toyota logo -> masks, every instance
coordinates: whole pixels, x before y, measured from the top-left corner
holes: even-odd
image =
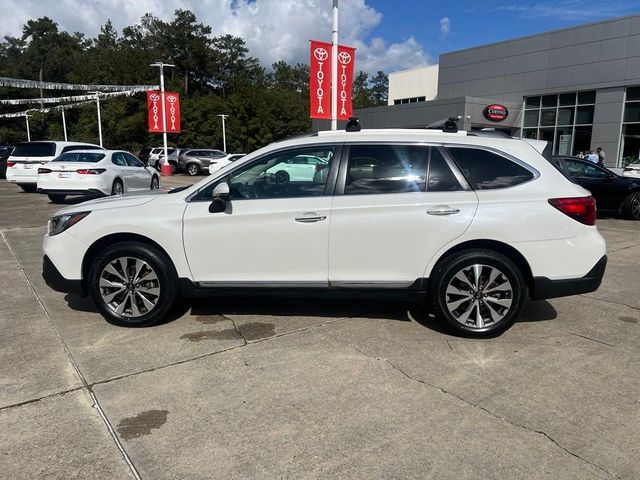
[[[338,54],[338,61],[344,65],[346,65],[350,63],[352,58],[350,54],[346,52],[343,51]]]
[[[174,103],[177,102],[177,97],[173,95],[169,95],[168,97],[167,95],[167,99],[170,103]]]
[[[323,61],[327,59],[328,57],[328,53],[326,49],[322,48],[316,48],[314,51],[314,57],[318,60]]]
[[[156,94],[151,94],[150,97],[151,101],[156,102],[160,100],[160,96]]]

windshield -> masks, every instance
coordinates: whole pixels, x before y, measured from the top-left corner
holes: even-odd
[[[49,142],[26,142],[17,145],[12,154],[13,156],[26,157],[41,157],[54,156],[56,151],[55,143]]]
[[[105,158],[105,153],[81,152],[67,152],[54,159],[54,162],[75,162],[92,163],[96,163]]]

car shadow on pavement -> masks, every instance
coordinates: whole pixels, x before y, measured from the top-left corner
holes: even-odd
[[[352,318],[361,318],[382,319],[408,322],[413,321],[429,329],[439,333],[448,333],[440,321],[421,303],[398,300],[386,300],[363,298],[358,299],[322,298],[315,297],[299,298],[263,294],[258,296],[242,297],[216,297],[197,299],[184,299],[179,301],[169,316],[162,324],[170,323],[188,314],[201,317],[212,315],[245,315],[291,317]],[[527,301],[517,323],[554,320],[557,316],[557,311],[547,300]],[[98,313],[90,299],[74,294],[67,294],[64,298],[71,309],[79,311]]]

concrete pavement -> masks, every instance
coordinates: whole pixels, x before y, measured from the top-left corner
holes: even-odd
[[[394,302],[264,299],[202,300],[186,306],[177,319],[155,328],[122,329],[106,323],[87,301],[51,291],[42,281],[40,244],[46,220],[57,208],[44,196],[24,193],[0,180],[0,326],[0,369],[0,476],[8,478],[249,478],[431,478],[438,479],[515,478],[635,479],[640,477],[640,300],[640,223],[604,217],[597,224],[608,241],[609,267],[601,289],[589,295],[530,303],[521,321],[499,338],[479,341],[448,336],[421,309]],[[169,185],[192,181],[180,176],[164,180]]]

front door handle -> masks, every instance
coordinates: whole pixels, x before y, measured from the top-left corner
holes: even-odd
[[[317,213],[313,212],[308,212],[301,215],[303,216],[297,217],[296,216],[295,221],[301,223],[313,223],[323,221],[326,219],[326,216],[318,215]]]
[[[460,209],[456,208],[452,208],[448,206],[438,206],[431,209],[427,210],[427,214],[437,216],[445,216],[459,213]]]

